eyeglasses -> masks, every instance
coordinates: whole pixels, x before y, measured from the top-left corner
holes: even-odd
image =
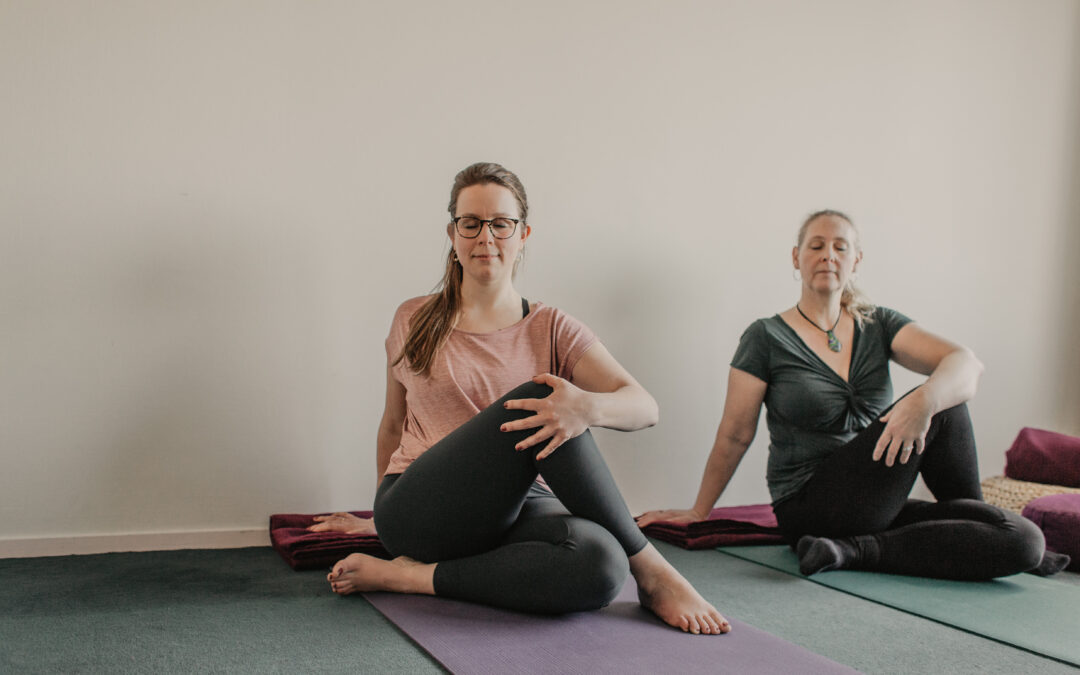
[[[483,225],[487,225],[493,237],[500,239],[506,239],[513,236],[521,219],[515,219],[502,217],[486,220],[468,216],[462,216],[451,219],[458,234],[464,238],[476,238],[481,232]]]

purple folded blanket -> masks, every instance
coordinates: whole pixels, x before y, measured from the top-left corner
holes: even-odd
[[[1025,427],[1019,433],[1011,448],[1006,453],[1005,475],[1010,479],[1069,487],[1080,487],[1080,438],[1054,432]]]
[[[326,532],[310,532],[305,528],[315,523],[314,516],[327,514],[276,514],[270,516],[270,536],[272,546],[294,570],[328,568],[350,553],[359,552],[383,558],[391,557],[375,534],[361,535]],[[353,516],[372,518],[372,511],[352,511]]]
[[[652,523],[643,529],[645,535],[688,549],[702,549],[723,546],[784,543],[771,505],[766,504],[713,508],[708,520],[684,524],[665,522]]]

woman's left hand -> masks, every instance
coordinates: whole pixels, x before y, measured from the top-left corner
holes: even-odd
[[[347,512],[338,512],[328,515],[314,515],[315,524],[307,527],[308,532],[335,532],[349,534],[376,534],[374,520],[370,518],[361,518]]]
[[[566,441],[583,433],[590,427],[587,415],[589,394],[566,380],[551,374],[541,374],[533,377],[533,382],[550,386],[553,392],[543,399],[519,399],[507,401],[504,405],[506,409],[534,410],[535,415],[503,424],[500,429],[506,432],[537,428],[536,432],[515,445],[516,450],[525,450],[548,439],[546,447],[537,455],[537,459],[544,459]]]
[[[901,464],[906,464],[913,452],[921,455],[924,450],[925,435],[929,430],[933,409],[919,388],[910,394],[899,400],[890,411],[880,418],[886,425],[873,451],[873,461],[879,461],[884,455],[886,467],[893,466],[898,455]]]

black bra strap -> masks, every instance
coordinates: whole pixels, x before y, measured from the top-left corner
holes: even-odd
[[[528,300],[522,297],[522,318],[524,318],[530,313],[530,308]]]

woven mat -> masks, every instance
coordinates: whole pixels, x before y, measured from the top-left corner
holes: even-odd
[[[1019,514],[1027,504],[1037,498],[1056,494],[1075,493],[1080,494],[1080,488],[1072,488],[1061,486],[1015,480],[1002,476],[995,476],[983,480],[981,484],[984,501]]]

